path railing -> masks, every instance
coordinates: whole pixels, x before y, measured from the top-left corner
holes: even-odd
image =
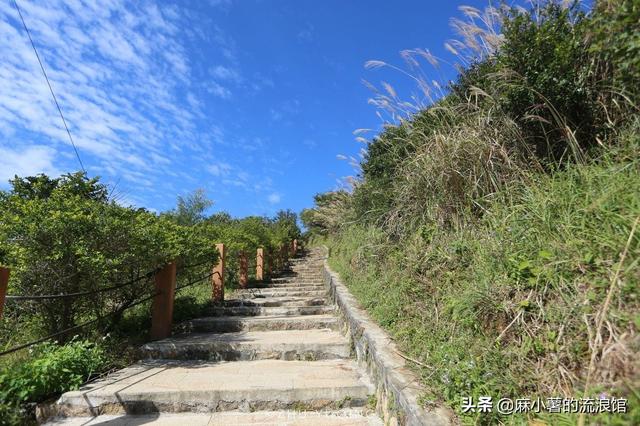
[[[170,262],[131,281],[95,290],[64,294],[44,295],[7,295],[10,275],[10,268],[0,267],[0,321],[2,318],[6,302],[39,301],[62,299],[73,299],[113,291],[133,285],[145,279],[153,278],[154,286],[151,294],[128,304],[122,308],[108,314],[100,316],[28,343],[22,344],[0,352],[0,356],[6,355],[81,329],[122,313],[127,310],[152,299],[150,336],[153,341],[171,336],[173,324],[173,311],[176,293],[185,288],[211,280],[211,300],[215,303],[223,303],[226,269],[227,251],[224,243],[216,244],[219,255],[217,263],[213,265],[211,273],[177,287],[178,270],[176,261]],[[247,288],[249,281],[249,267],[255,268],[255,281],[261,282],[270,277],[272,273],[283,269],[289,258],[295,256],[298,250],[298,240],[293,240],[288,246],[284,245],[274,254],[263,248],[258,248],[254,256],[250,259],[245,251],[238,251],[238,281],[240,288]],[[183,269],[204,265],[201,264],[183,267]]]

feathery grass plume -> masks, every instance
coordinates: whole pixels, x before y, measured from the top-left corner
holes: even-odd
[[[629,399],[628,414],[592,416],[593,423],[639,424],[640,400],[638,395],[639,335],[640,229],[640,185],[639,56],[634,54],[640,40],[640,11],[635,0],[602,0],[587,14],[578,1],[542,0],[533,2],[531,8],[461,9],[462,18],[453,22],[459,37],[444,46],[455,55],[460,75],[455,84],[439,86],[421,67],[432,70],[447,63],[438,58],[435,64],[427,49],[406,49],[400,55],[406,67],[400,73],[416,82],[416,93],[406,99],[384,87],[371,86],[378,117],[388,119],[379,133],[369,139],[358,178],[331,208],[322,207],[322,220],[338,231],[328,233],[327,244],[334,249],[330,259],[358,299],[416,363],[428,390],[428,401],[443,399],[459,414],[461,395],[500,395],[504,397],[596,396],[602,392]],[[462,422],[489,424],[565,421],[575,425],[578,415],[532,414],[506,417],[493,413],[462,418]],[[377,61],[369,67],[399,68]],[[354,132],[362,143],[366,132]]]
[[[503,36],[500,33],[500,28],[502,21],[503,15],[499,9],[491,6],[486,7],[483,11],[477,9],[469,6],[462,6],[458,8],[464,15],[464,19],[456,18],[452,18],[450,24],[456,34],[462,38],[450,40],[445,46],[449,51],[455,54],[460,62],[464,67],[468,66],[477,61],[481,61],[494,55],[498,50],[503,40]]]

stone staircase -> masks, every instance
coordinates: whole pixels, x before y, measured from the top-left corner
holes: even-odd
[[[374,389],[366,374],[351,357],[352,349],[347,338],[341,333],[333,306],[327,304],[327,294],[322,278],[322,254],[316,250],[290,261],[289,271],[265,285],[236,292],[223,306],[212,306],[207,317],[195,319],[183,325],[184,333],[143,345],[144,360],[75,391],[64,393],[55,405],[57,416],[46,424],[98,425],[136,425],[146,423],[172,425],[379,425],[383,422],[376,416],[371,407]]]

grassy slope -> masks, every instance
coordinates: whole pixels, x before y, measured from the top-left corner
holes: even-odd
[[[593,327],[587,328],[585,319],[598,314],[612,284],[612,302],[603,317],[612,337],[598,348],[606,354],[597,365],[588,390],[591,395],[601,392],[630,398],[631,414],[598,418],[604,424],[640,424],[637,389],[640,382],[635,371],[639,344],[637,334],[640,323],[638,292],[640,248],[640,230],[632,237],[624,263],[620,264],[620,256],[628,242],[633,223],[640,215],[640,161],[637,154],[639,137],[637,130],[626,135],[615,155],[589,165],[573,166],[552,176],[533,175],[529,183],[512,187],[495,197],[487,207],[489,213],[478,223],[454,232],[425,227],[406,241],[391,242],[375,227],[352,226],[326,240],[331,249],[331,264],[341,275],[351,290],[377,321],[388,330],[406,353],[429,367],[415,366],[432,393],[424,398],[443,399],[458,411],[463,396],[521,397],[563,395],[581,397],[595,334]],[[564,420],[571,425],[578,417],[553,415],[547,419],[552,425]],[[465,417],[465,422],[493,423],[499,418],[483,415],[477,418]],[[509,417],[500,421],[519,423],[525,417]],[[615,270],[620,266],[620,275],[614,283]]]

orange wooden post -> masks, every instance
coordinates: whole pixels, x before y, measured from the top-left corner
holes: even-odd
[[[2,318],[5,301],[7,291],[10,272],[9,268],[0,267],[0,319]]]
[[[263,248],[259,248],[257,249],[256,260],[256,280],[259,281],[263,281],[264,279],[264,252]]]
[[[153,298],[152,311],[151,340],[163,339],[170,336],[171,332],[173,316],[174,297],[176,285],[176,262],[171,262],[166,265],[159,271],[155,275],[155,288],[157,295]]]
[[[240,251],[239,266],[240,267],[239,274],[239,281],[240,287],[244,289],[247,288],[248,282],[248,262],[247,257],[244,251]]]
[[[219,253],[219,260],[217,264],[213,269],[212,282],[212,300],[215,302],[220,302],[224,301],[224,274],[225,270],[224,266],[225,260],[225,248],[224,244],[220,243],[215,245]]]

